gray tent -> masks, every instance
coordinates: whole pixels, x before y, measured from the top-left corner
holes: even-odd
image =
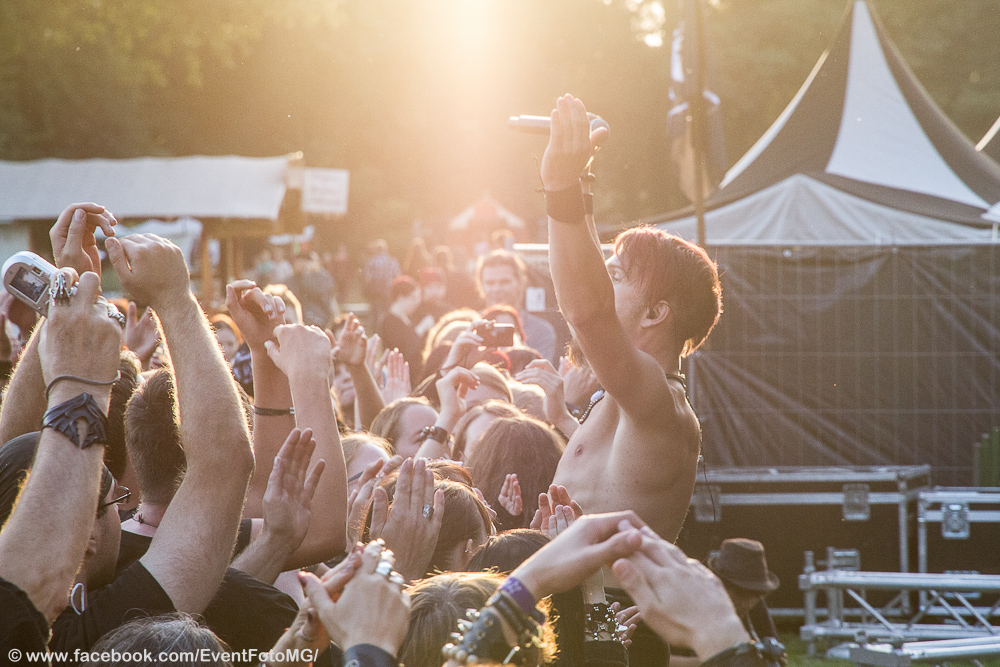
[[[714,465],[933,464],[937,483],[969,483],[973,440],[1000,420],[1000,166],[985,158],[943,115],[916,80],[863,0],[854,1],[836,38],[787,108],[751,150],[729,170],[719,191],[706,203],[707,245],[723,271],[725,314],[708,347],[687,362],[695,380],[694,401],[703,425],[707,461]],[[694,240],[695,222],[688,211],[645,221]]]

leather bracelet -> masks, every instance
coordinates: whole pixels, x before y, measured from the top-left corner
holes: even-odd
[[[459,632],[451,634],[456,643],[448,643],[442,649],[442,654],[446,660],[454,660],[460,664],[473,664],[481,662],[511,663],[519,665],[537,664],[541,640],[541,625],[531,616],[523,611],[510,595],[502,591],[497,591],[481,611],[467,610],[466,618],[458,621]],[[504,637],[504,624],[517,634],[517,643],[512,646]]]
[[[422,441],[428,439],[435,441],[442,444],[448,442],[449,434],[444,428],[436,426],[429,426],[423,428],[420,433],[420,440]]]
[[[569,187],[558,191],[545,191],[546,212],[548,216],[554,220],[567,223],[585,223],[586,207],[580,183],[578,182]]]
[[[68,380],[75,381],[84,384],[95,386],[105,386],[109,387],[114,385],[121,377],[120,371],[118,371],[115,378],[109,381],[102,381],[94,380],[73,375],[61,375],[56,377],[47,385],[45,395],[47,401],[51,391],[55,384],[61,381]]]
[[[285,409],[265,408],[254,405],[253,408],[254,415],[265,416],[280,416],[295,415],[294,406]]]
[[[85,449],[96,443],[107,443],[107,417],[101,410],[93,396],[87,393],[83,393],[71,399],[51,408],[45,413],[42,424],[42,429],[51,428],[62,434],[75,444],[79,449]],[[87,421],[87,431],[86,436],[81,436],[76,423],[81,419]]]

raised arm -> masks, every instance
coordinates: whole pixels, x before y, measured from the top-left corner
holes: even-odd
[[[180,417],[181,438],[187,463],[184,479],[170,503],[146,554],[139,560],[170,597],[178,611],[200,613],[214,596],[231,556],[250,476],[254,466],[249,434],[235,382],[210,327],[190,289],[188,273],[180,248],[156,235],[135,235],[122,239],[108,239],[108,253],[125,289],[135,298],[151,305],[160,319],[171,352]]]
[[[22,589],[50,623],[65,608],[67,592],[79,568],[95,520],[102,466],[103,441],[81,447],[62,432],[51,428],[43,428],[30,476],[9,520],[0,535],[0,576]],[[43,398],[45,382],[52,384],[47,406],[52,410],[87,393],[103,415],[107,415],[110,399],[110,382],[117,372],[121,329],[108,316],[106,306],[97,302],[101,279],[92,271],[81,277],[75,294],[67,302],[57,301],[50,306],[49,317],[35,343],[41,350],[40,380]],[[70,287],[76,280],[76,271],[65,269],[60,273]],[[76,422],[81,443],[89,432],[86,421]],[[74,376],[102,384],[83,383],[72,379],[55,380],[67,376]]]
[[[256,465],[246,502],[245,512],[248,517],[262,517],[262,504],[275,458],[289,432],[295,427],[295,419],[291,411],[292,399],[288,379],[268,356],[264,343],[274,340],[274,328],[284,323],[285,304],[281,298],[265,294],[251,280],[240,280],[227,286],[227,309],[239,328],[250,350],[254,385],[254,417],[253,444]]]
[[[90,203],[69,205],[60,215],[49,232],[57,268],[73,268],[77,275],[93,271],[100,279],[101,265],[95,235],[96,228],[100,226],[107,236],[114,236],[113,225],[117,224],[115,217],[101,205]],[[46,407],[40,362],[39,362],[36,333],[25,348],[8,386],[0,415],[0,444],[7,442],[15,437],[38,429]]]
[[[367,340],[364,329],[357,317],[351,312],[342,331],[334,351],[335,358],[346,366],[354,384],[357,410],[360,414],[355,417],[363,429],[368,430],[375,418],[385,405],[381,392],[365,360],[367,349]]]
[[[663,414],[662,406],[670,391],[662,369],[654,358],[636,348],[619,319],[616,308],[616,288],[612,280],[623,280],[625,274],[609,275],[592,222],[587,220],[580,177],[607,131],[604,127],[591,132],[586,110],[581,101],[567,94],[560,98],[551,115],[550,139],[542,159],[541,176],[545,190],[548,216],[550,268],[560,309],[572,329],[601,384],[615,399],[625,412],[633,416],[654,416]]]
[[[306,559],[305,565],[327,560],[344,550],[346,542],[347,500],[347,484],[346,465],[334,411],[329,372],[332,361],[332,345],[326,334],[316,326],[281,325],[275,331],[277,342],[267,342],[267,351],[272,360],[289,378],[297,425],[301,429],[311,428],[317,445],[312,457],[313,465],[321,459],[325,461],[325,468],[316,490],[308,533],[298,552]]]

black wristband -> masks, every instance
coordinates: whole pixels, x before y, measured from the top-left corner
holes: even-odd
[[[447,442],[449,438],[449,433],[443,428],[436,426],[429,426],[423,428],[420,433],[420,439],[423,440],[429,439],[437,442],[443,444]]]
[[[42,429],[51,428],[63,434],[80,449],[85,449],[96,443],[107,443],[107,418],[101,410],[93,396],[87,393],[82,393],[74,398],[51,408],[45,413],[42,424]],[[77,422],[83,418],[87,423],[87,435],[83,438],[77,429]]]
[[[254,414],[261,416],[278,416],[295,415],[294,407],[292,407],[281,409],[267,408],[259,407],[255,405],[253,409]]]
[[[578,182],[565,189],[557,191],[545,191],[546,209],[547,215],[554,220],[569,223],[583,223],[587,212],[580,183]]]

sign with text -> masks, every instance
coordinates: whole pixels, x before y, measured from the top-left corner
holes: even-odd
[[[349,178],[349,171],[340,169],[318,168],[305,168],[303,177],[301,210],[308,213],[343,214],[347,212]]]

